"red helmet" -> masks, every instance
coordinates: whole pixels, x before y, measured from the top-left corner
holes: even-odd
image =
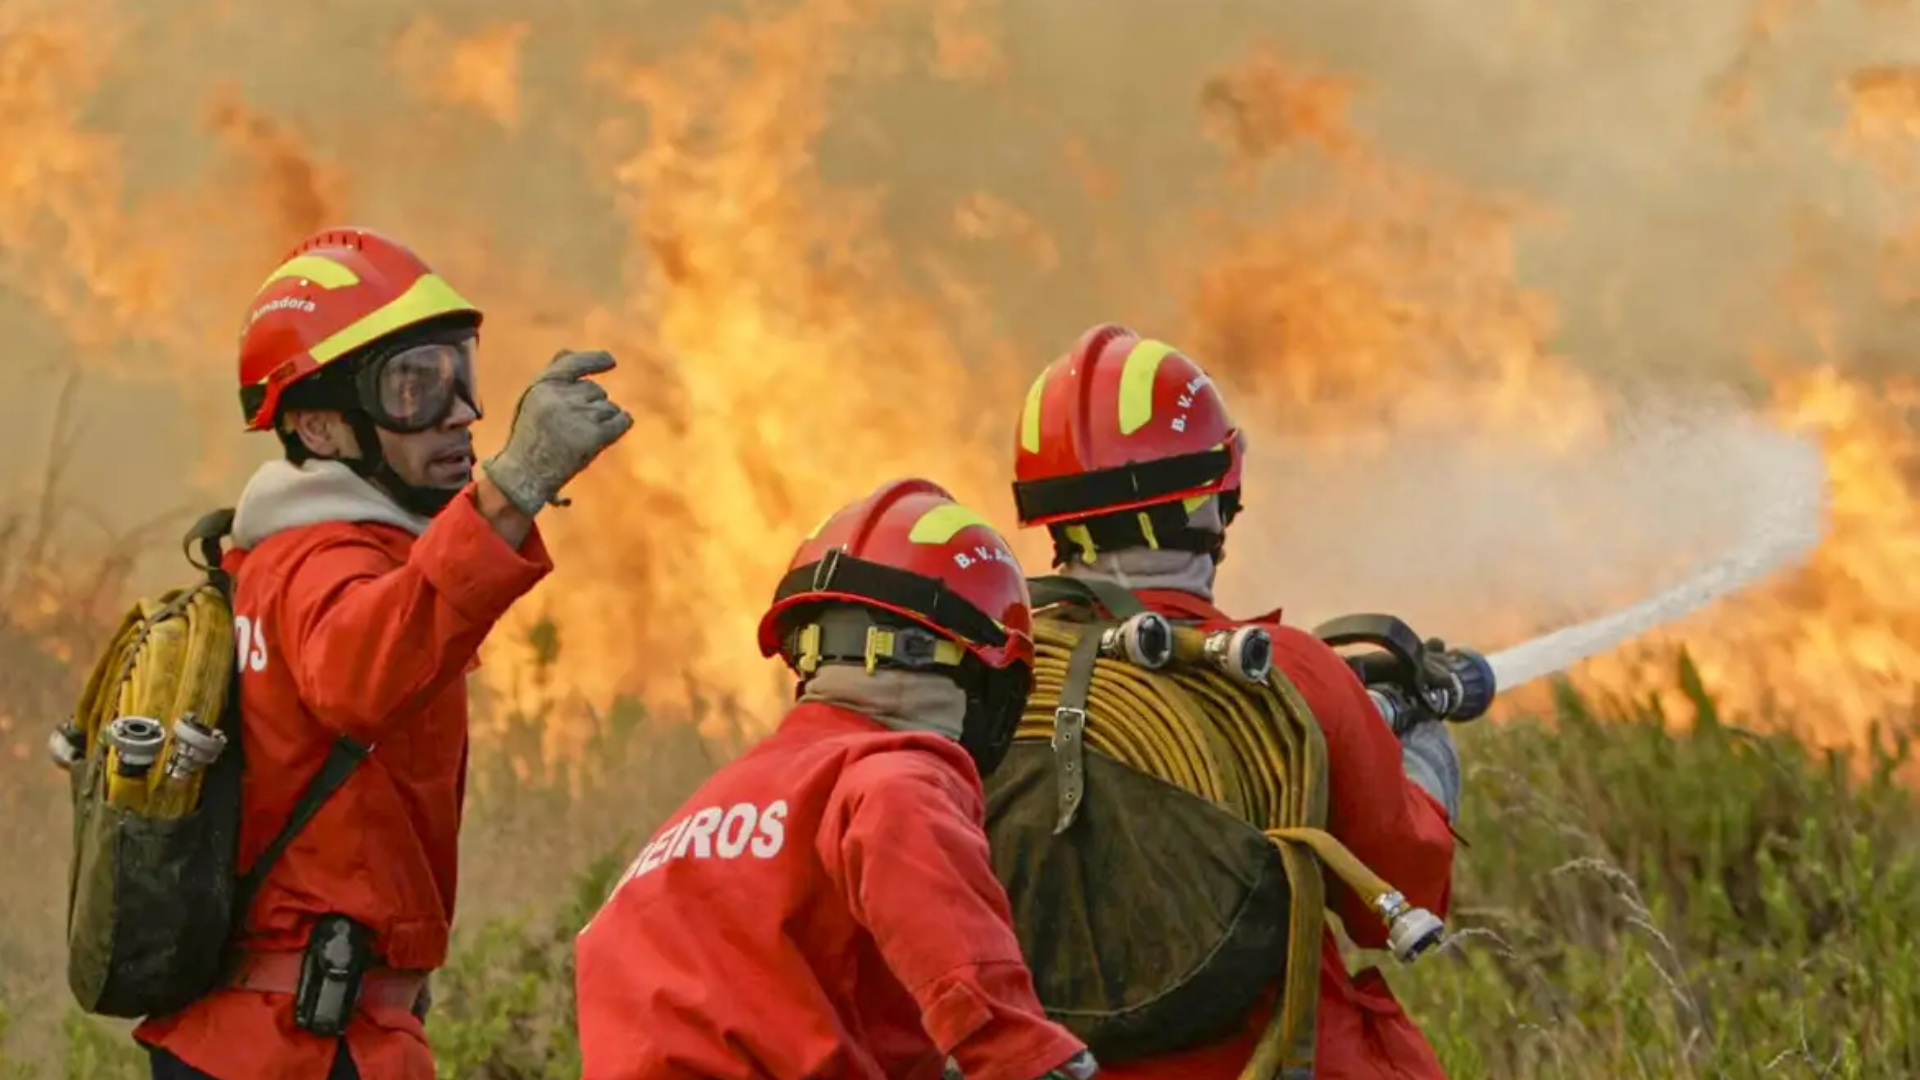
[[[926,479],[893,480],[826,519],[798,548],[759,627],[759,644],[764,657],[780,652],[790,665],[799,668],[791,616],[797,608],[818,603],[856,603],[879,608],[914,622],[976,657],[991,670],[1033,664],[1031,597],[1022,568],[1001,535],[979,513],[954,501],[948,491]]]
[[[450,287],[407,247],[369,228],[336,228],[315,233],[296,246],[280,266],[267,276],[251,302],[240,340],[239,384],[247,431],[271,429],[285,387],[314,373],[332,361],[403,330],[451,315],[468,316],[477,327],[482,312]]]
[[[1085,332],[1072,349],[1042,372],[1028,391],[1017,434],[1014,496],[1021,525],[1066,525],[1125,512],[1223,494],[1223,523],[1237,511],[1244,438],[1232,422],[1216,386],[1196,362],[1163,342],[1145,339],[1124,326],[1103,323]],[[1148,546],[1174,546],[1156,542],[1156,534],[1184,527],[1188,507],[1174,506],[1178,519],[1138,521],[1130,526]]]

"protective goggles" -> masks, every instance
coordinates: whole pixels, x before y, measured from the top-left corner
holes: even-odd
[[[473,367],[476,339],[470,337],[456,343],[426,343],[376,357],[363,365],[355,376],[358,401],[378,426],[401,435],[433,429],[446,421],[458,401],[465,401],[479,418],[482,414]]]

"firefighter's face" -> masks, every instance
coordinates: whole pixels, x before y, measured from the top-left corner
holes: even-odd
[[[440,423],[423,431],[403,434],[376,428],[383,458],[402,481],[415,487],[457,489],[471,482],[475,461],[470,427],[479,415],[469,403],[459,398]],[[340,412],[329,410],[301,410],[289,412],[285,422],[296,431],[311,452],[324,458],[347,460],[362,456],[354,428]]]
[[[378,435],[384,457],[400,480],[417,487],[459,489],[471,481],[475,463],[471,427],[479,415],[464,398],[456,398],[446,417],[437,425],[424,431],[402,434],[380,429]]]

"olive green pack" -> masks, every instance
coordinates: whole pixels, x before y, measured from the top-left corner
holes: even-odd
[[[232,526],[230,509],[205,515],[186,535],[186,554],[201,580],[139,603],[129,611],[93,669],[72,718],[55,737],[68,747],[73,827],[67,912],[68,984],[79,1006],[90,1014],[127,1019],[174,1014],[219,984],[233,936],[267,872],[299,831],[365,755],[363,749],[339,739],[279,834],[245,875],[240,873],[238,847],[244,756],[230,578],[220,566],[221,542]],[[117,716],[151,717],[169,732],[153,769],[160,769],[174,749],[173,723],[188,713],[224,737],[225,747],[198,775],[197,796],[164,812],[158,795],[139,805],[116,804],[108,795],[115,780],[115,757],[102,733]]]

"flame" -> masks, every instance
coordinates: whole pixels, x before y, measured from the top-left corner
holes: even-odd
[[[1735,711],[1763,713],[1819,741],[1834,744],[1859,743],[1874,725],[1902,724],[1920,700],[1913,673],[1920,662],[1920,602],[1912,578],[1920,560],[1920,503],[1914,495],[1920,455],[1912,421],[1920,412],[1920,380],[1895,376],[1870,382],[1849,378],[1840,367],[1837,302],[1802,270],[1785,283],[1788,302],[1799,310],[1816,366],[1775,372],[1769,414],[1780,427],[1818,439],[1828,471],[1829,533],[1808,564],[1767,588],[1731,598],[1703,616],[1583,668],[1582,675],[1612,686],[1641,686],[1652,680],[1662,652],[1686,646],[1706,680]],[[1855,72],[1843,82],[1849,114],[1838,142],[1847,154],[1867,163],[1889,190],[1911,204],[1920,187],[1920,71],[1876,67]],[[1920,214],[1891,230],[1873,279],[1881,302],[1897,305],[1914,297],[1910,276],[1920,265]],[[1765,352],[1762,361],[1777,368],[1780,358]]]
[[[873,5],[814,0],[758,22],[715,21],[696,44],[659,66],[608,74],[618,94],[647,111],[648,140],[614,169],[632,225],[632,319],[653,332],[612,383],[640,408],[633,434],[612,452],[616,466],[581,486],[598,505],[590,521],[564,523],[566,544],[593,532],[627,537],[629,542],[593,545],[580,571],[608,583],[594,594],[555,589],[556,620],[577,640],[621,642],[603,656],[616,665],[600,689],[646,681],[665,668],[712,687],[757,689],[756,705],[775,701],[752,646],[760,614],[799,537],[834,507],[895,473],[934,475],[967,499],[981,500],[1000,482],[997,455],[965,453],[999,434],[980,422],[1019,389],[1011,364],[983,371],[963,342],[939,332],[945,313],[904,285],[906,267],[870,226],[879,205],[872,193],[830,190],[815,173],[814,153],[831,74],[871,68],[846,30]]]
[[[166,304],[162,270],[150,260],[119,258],[123,224],[118,213],[123,168],[113,138],[80,128],[81,105],[103,76],[113,33],[94,34],[85,3],[68,6],[13,3],[0,10],[0,130],[7,131],[10,153],[0,179],[0,267],[8,284],[33,297],[79,348],[99,348]]]
[[[167,387],[206,436],[181,455],[179,497],[226,498],[270,445],[241,442],[228,379],[234,324],[260,269],[315,226],[356,219],[403,235],[488,309],[486,451],[504,439],[514,389],[560,346],[609,347],[621,360],[607,385],[637,415],[636,429],[575,485],[576,506],[542,519],[560,569],[494,636],[485,671],[505,685],[525,659],[516,637],[541,617],[561,628],[563,682],[584,699],[719,690],[770,717],[784,680],[753,646],[758,615],[801,533],[838,505],[892,475],[925,474],[1005,521],[1012,418],[1030,376],[1092,320],[1118,319],[1181,344],[1221,380],[1258,453],[1221,590],[1228,601],[1280,599],[1297,612],[1365,603],[1445,618],[1457,595],[1407,579],[1405,536],[1474,528],[1397,483],[1411,461],[1444,457],[1456,503],[1475,499],[1474,470],[1573,469],[1628,442],[1622,391],[1562,341],[1559,305],[1521,269],[1521,247],[1575,211],[1443,172],[1368,135],[1352,115],[1372,92],[1366,82],[1258,44],[1196,88],[1171,80],[1154,100],[1186,108],[1196,147],[1134,147],[1063,121],[1020,74],[1037,64],[1005,24],[1037,14],[962,0],[793,0],[725,19],[662,15],[642,35],[612,16],[588,30],[533,18],[479,25],[390,12],[364,30],[367,58],[313,59],[311,14],[257,45],[260,66],[305,64],[299,104],[265,78],[183,72],[105,32],[135,9],[106,0],[0,3],[0,126],[13,150],[0,177],[0,280],[33,303],[90,368]],[[1853,326],[1912,297],[1920,221],[1912,217],[1920,102],[1913,73],[1875,67],[1844,80],[1850,113],[1835,150],[1873,183],[1894,222],[1864,283],[1810,255],[1777,285],[1794,334],[1752,342],[1766,423],[1819,441],[1831,479],[1830,534],[1809,563],[1576,673],[1595,688],[1656,689],[1670,648],[1683,643],[1737,708],[1777,708],[1835,742],[1858,739],[1872,719],[1906,715],[1920,627],[1912,410],[1920,383],[1867,370]],[[1663,532],[1606,500],[1555,506],[1560,533],[1610,538],[1634,564],[1596,577],[1584,601],[1630,600],[1698,553],[1652,551]],[[1802,5],[1764,0],[1716,97],[1747,136],[1768,114],[1750,84]],[[1548,567],[1497,594],[1482,581],[1466,627],[1503,641],[1561,618]],[[164,138],[198,146],[205,160],[164,170],[136,112],[88,112],[105,88],[162,79],[185,121]],[[893,146],[904,111],[932,102],[987,141],[930,165]],[[167,25],[223,32],[232,11],[184,3]],[[1015,548],[1037,569],[1046,563],[1045,537],[1018,533]]]
[[[1514,281],[1516,230],[1531,217],[1530,208],[1425,177],[1382,156],[1353,132],[1346,116],[1353,89],[1345,81],[1290,71],[1272,51],[1259,48],[1240,68],[1209,83],[1201,96],[1217,134],[1240,150],[1243,164],[1268,158],[1282,147],[1303,143],[1322,149],[1335,172],[1326,197],[1300,201],[1271,221],[1226,223],[1199,276],[1183,341],[1215,372],[1243,384],[1235,406],[1277,419],[1291,435],[1307,435],[1328,458],[1349,458],[1406,436],[1447,432],[1463,414],[1476,416],[1489,443],[1561,454],[1604,436],[1605,407],[1596,388],[1545,345],[1554,328],[1551,301]]]

